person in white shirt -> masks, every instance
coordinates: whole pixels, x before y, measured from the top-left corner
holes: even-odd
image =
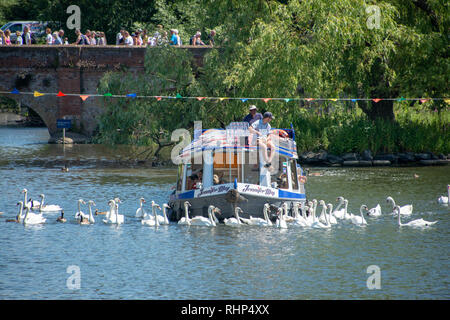
[[[31,35],[29,29],[28,25],[27,27],[26,25],[24,28],[23,38],[25,45],[31,45]]]
[[[259,145],[263,150],[263,158],[266,163],[264,166],[267,168],[271,167],[271,163],[274,157],[275,153],[275,146],[271,140],[269,134],[270,136],[271,127],[269,123],[274,117],[271,112],[265,112],[262,119],[256,121],[252,123],[249,127],[250,133],[256,135],[257,140]],[[272,149],[269,156],[268,154],[268,148]]]
[[[20,31],[16,31],[16,45],[23,45],[23,41]]]
[[[46,44],[48,45],[52,45],[53,43],[53,38],[51,33],[51,29],[50,28],[46,28]]]
[[[133,39],[130,35],[128,31],[125,31],[124,34],[124,39],[125,37],[124,44],[126,45],[131,46],[135,43],[133,43]]]

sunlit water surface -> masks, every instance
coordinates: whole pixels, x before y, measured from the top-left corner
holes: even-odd
[[[341,223],[328,230],[293,228],[286,230],[252,227],[232,228],[221,225],[215,228],[177,226],[173,224],[156,229],[144,226],[134,217],[140,196],[161,204],[167,201],[177,175],[174,168],[127,168],[71,167],[67,173],[51,163],[56,159],[111,159],[126,154],[125,150],[113,150],[100,146],[81,146],[65,147],[46,144],[49,137],[46,128],[21,129],[0,127],[0,212],[0,299],[446,299],[450,298],[449,273],[450,223],[448,206],[437,205],[437,197],[446,194],[446,185],[450,183],[450,167],[380,168],[312,168],[323,176],[310,176],[307,185],[307,196],[335,204],[336,197],[342,195],[349,199],[349,212],[358,213],[361,203],[373,207],[380,202],[384,215],[379,218],[367,218],[368,224],[365,228]],[[21,188],[26,188],[35,200],[41,192],[46,194],[46,204],[58,204],[63,207],[69,221],[64,224],[56,223],[57,214],[47,214],[47,223],[38,227],[4,222],[17,214],[16,203],[22,199]],[[108,200],[117,196],[124,200],[119,209],[125,216],[125,224],[118,227],[104,224],[98,215],[94,225],[79,226],[74,219],[78,198],[95,200],[99,211],[106,211]],[[401,205],[412,203],[415,208],[412,217],[404,218],[404,222],[420,218],[439,223],[429,228],[398,227],[385,200],[390,195]],[[381,289],[368,290],[367,282],[372,273],[367,273],[367,267],[377,265],[381,271]],[[73,289],[71,265],[80,269],[79,289]]]

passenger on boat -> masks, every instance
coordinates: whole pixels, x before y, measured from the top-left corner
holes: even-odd
[[[271,163],[274,157],[275,153],[275,146],[271,140],[270,135],[271,127],[269,123],[274,118],[271,112],[265,112],[263,117],[264,118],[254,122],[249,128],[250,133],[257,136],[258,145],[263,149],[263,158],[266,163],[264,166],[267,168],[271,167]],[[269,156],[268,152],[269,147],[271,149]]]
[[[248,115],[244,117],[243,122],[248,122],[250,126],[251,125],[256,121],[262,119],[263,119],[263,117],[261,113],[257,113],[257,108],[255,105],[251,105],[249,108],[249,113]]]
[[[188,177],[187,186],[187,190],[191,190],[196,188],[196,185],[198,181],[199,183],[199,179],[197,174],[192,174],[192,175]]]

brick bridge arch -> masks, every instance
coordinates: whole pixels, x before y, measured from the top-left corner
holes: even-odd
[[[88,46],[62,45],[55,46],[32,45],[30,46],[0,46],[0,90],[9,92],[15,88],[22,92],[28,92],[57,93],[57,92],[82,94],[95,93],[98,87],[100,80],[105,72],[126,68],[129,72],[140,73],[144,71],[144,61],[146,48],[142,47],[110,46]],[[90,98],[84,101],[78,96],[68,96],[61,98],[51,95],[36,97],[30,95],[2,94],[18,101],[32,109],[41,117],[48,129],[51,137],[58,135],[61,130],[56,128],[56,120],[65,117],[72,120],[75,130],[87,137],[91,137],[98,125],[98,117],[103,111],[99,98]],[[212,47],[193,47],[187,46],[179,48],[191,51],[197,65],[202,65],[204,55]],[[151,47],[150,50],[158,50],[158,47]]]

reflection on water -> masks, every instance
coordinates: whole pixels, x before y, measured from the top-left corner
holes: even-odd
[[[37,165],[36,159],[51,162],[56,158],[111,159],[125,151],[116,151],[100,146],[75,146],[62,150],[60,145],[46,145],[46,129],[1,129],[0,134],[1,175],[0,211],[5,212],[0,217],[0,267],[2,271],[0,299],[377,299],[423,299],[450,298],[449,289],[449,207],[438,205],[436,199],[445,194],[450,178],[448,167],[384,168],[321,168],[323,175],[308,177],[307,196],[336,204],[335,198],[343,194],[349,201],[349,211],[357,215],[363,202],[370,208],[380,203],[384,214],[379,218],[366,218],[368,225],[364,227],[340,223],[329,230],[294,228],[286,230],[253,227],[231,228],[221,225],[215,228],[171,225],[155,228],[141,225],[135,214],[140,196],[160,204],[166,202],[176,179],[176,170],[172,168],[147,168],[74,166],[66,173],[54,166]],[[37,227],[3,222],[17,214],[16,203],[24,198],[20,192],[25,186],[29,191],[29,196],[36,199],[40,193],[45,193],[47,204],[59,204],[64,208],[68,222],[64,224],[55,223],[58,213],[47,214],[47,223]],[[117,196],[124,200],[118,211],[125,216],[125,224],[118,227],[104,224],[101,216],[97,216],[95,225],[79,226],[74,219],[78,198],[95,200],[99,211],[106,211],[108,200]],[[389,194],[401,205],[412,203],[415,209],[412,217],[405,217],[405,222],[414,219],[439,220],[436,225],[427,229],[399,228],[385,200]],[[366,285],[369,265],[378,265],[381,270],[381,290],[369,290]],[[66,284],[68,278],[67,267],[73,265],[80,266],[81,290],[70,290]]]

